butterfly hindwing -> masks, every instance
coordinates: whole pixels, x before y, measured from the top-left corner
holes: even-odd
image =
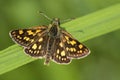
[[[28,47],[24,47],[26,48],[24,49],[25,53],[33,57],[41,57],[45,56],[47,47],[47,42],[48,38],[47,34],[46,36],[44,32],[44,34],[35,41],[37,42],[35,42]]]
[[[64,44],[61,39],[62,38],[58,38],[54,41],[56,41],[55,44],[54,48],[54,52],[52,56],[52,59],[56,62],[62,64],[66,64],[70,63],[71,60],[70,59],[69,57],[68,59],[68,55],[65,49]]]

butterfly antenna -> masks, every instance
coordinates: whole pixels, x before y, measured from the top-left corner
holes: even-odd
[[[39,13],[47,19],[51,21],[52,21],[52,19],[42,12],[39,11]]]
[[[64,20],[61,21],[62,23],[74,20],[76,18],[72,18]]]

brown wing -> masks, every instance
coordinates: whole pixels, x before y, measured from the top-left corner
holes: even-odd
[[[13,40],[14,41],[20,45],[23,46],[27,47],[28,46],[36,41],[38,37],[42,35],[42,34],[47,28],[47,26],[40,26],[38,27],[37,27],[29,29],[24,29],[14,30],[10,32],[10,35]],[[38,34],[39,32],[39,36]]]
[[[52,52],[54,52],[52,56],[53,61],[55,61],[57,63],[62,64],[66,64],[70,63],[71,59],[70,61],[70,57],[69,59],[68,56],[64,46],[64,44],[61,39],[62,38],[56,38],[54,45],[54,51]]]
[[[47,43],[48,37],[47,33],[43,33],[45,34],[41,34],[43,35],[39,37],[36,41],[37,42],[35,42],[29,46],[24,48],[25,53],[26,53],[31,56],[34,57],[39,57],[44,58],[42,57],[46,55]]]
[[[62,42],[64,42],[65,49],[67,53],[67,56],[71,58],[79,58],[77,59],[82,58],[86,56],[90,53],[90,50],[84,45],[77,40],[73,38],[70,34],[63,30],[61,31],[63,36],[62,35],[63,39],[62,37]]]

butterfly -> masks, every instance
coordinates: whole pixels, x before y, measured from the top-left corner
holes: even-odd
[[[27,29],[22,29],[14,30],[10,31],[10,35],[13,41],[20,45],[24,47],[24,52],[29,55],[33,57],[41,58],[45,58],[45,60],[44,64],[48,65],[50,61],[51,60],[59,64],[66,64],[70,63],[72,59],[78,59],[86,57],[88,54],[89,56],[90,51],[87,47],[74,38],[73,39],[72,35],[60,27],[60,22],[59,18],[54,18],[51,23],[47,26],[40,26]]]

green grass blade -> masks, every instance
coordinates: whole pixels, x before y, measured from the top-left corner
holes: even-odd
[[[73,36],[77,38],[78,40],[83,41],[90,40],[88,39],[94,38],[101,35],[114,31],[120,28],[120,4],[116,4],[116,5],[106,8],[96,12],[90,14],[79,18],[73,21],[71,21],[62,25],[62,26],[66,27],[64,26],[67,26],[66,30],[70,32]]]
[[[0,74],[2,74],[9,71],[17,68],[18,67],[28,63],[34,60],[36,60],[32,58],[27,56],[27,58],[25,54],[23,54],[23,52],[22,48],[17,45],[12,45],[14,46],[11,46],[8,48],[4,50],[0,51],[0,66],[1,70],[0,68]]]
[[[71,21],[67,23],[61,25],[62,27],[66,27],[64,28],[69,32],[77,39],[81,41],[85,41],[96,37],[113,31],[120,29],[120,4],[118,4],[113,6],[112,6],[108,8],[104,9],[101,10],[90,14],[77,19]],[[17,68],[23,65],[31,62],[35,60],[35,59],[32,58],[25,55],[22,49],[22,48],[17,45],[13,45],[8,48],[1,51],[0,52],[0,74],[2,74]],[[41,64],[43,64],[42,62]]]

